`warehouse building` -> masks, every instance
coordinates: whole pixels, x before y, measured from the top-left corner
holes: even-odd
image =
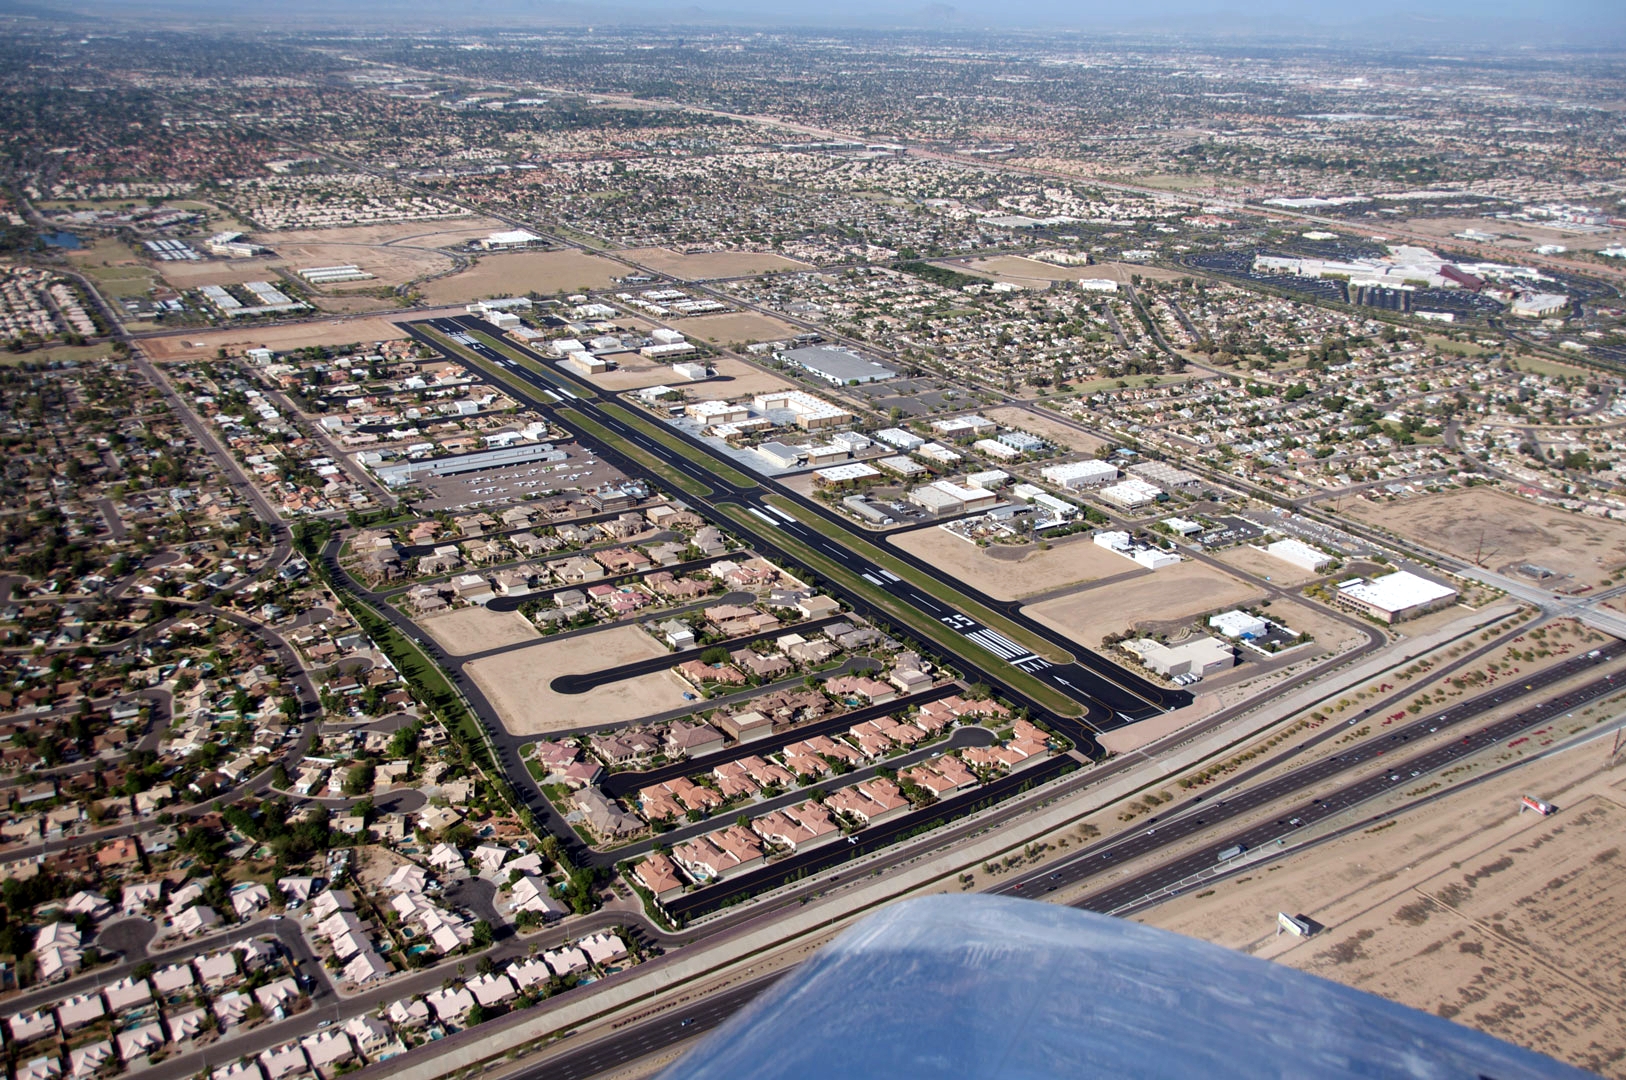
[[[1319,573],[1332,561],[1332,557],[1321,551],[1297,539],[1289,538],[1270,543],[1264,550],[1267,554],[1312,573]]]
[[[992,436],[998,428],[992,421],[975,414],[934,421],[930,425],[939,435],[954,439]]]
[[[1235,649],[1230,645],[1212,637],[1203,637],[1174,646],[1169,646],[1152,639],[1134,639],[1120,643],[1120,648],[1138,657],[1143,665],[1154,673],[1179,682],[1192,681],[1230,668],[1235,665]]]
[[[1101,488],[1098,494],[1101,499],[1125,510],[1136,509],[1150,505],[1163,497],[1164,493],[1157,487],[1137,477],[1130,477],[1118,483]]]
[[[753,400],[753,407],[757,412],[767,414],[775,411],[790,412],[796,424],[806,430],[812,430],[849,424],[854,417],[851,412],[813,395],[797,390],[791,390],[758,395]]]
[[[1129,466],[1127,471],[1132,474],[1167,491],[1191,491],[1200,487],[1203,482],[1201,477],[1194,473],[1157,461],[1144,461]]]
[[[817,377],[837,386],[868,383],[894,378],[897,372],[866,359],[850,351],[826,345],[815,345],[791,350],[777,356],[781,361],[797,366]]]
[[[1458,591],[1407,571],[1398,572],[1369,580],[1355,579],[1338,584],[1334,597],[1337,603],[1390,624],[1421,615],[1448,605],[1456,600]]]
[[[480,247],[488,251],[505,251],[526,249],[541,242],[542,237],[522,229],[516,230],[494,232],[478,242]]]
[[[567,454],[548,443],[531,444],[472,453],[378,468],[374,470],[377,478],[389,488],[402,487],[422,478],[451,476],[467,472],[501,468],[522,464],[542,462],[559,462],[567,459]]]
[[[938,481],[913,490],[908,497],[910,502],[938,516],[966,513],[989,508],[998,501],[996,494],[986,490],[959,485],[948,481]]]
[[[853,486],[881,476],[880,471],[867,464],[858,461],[816,470],[813,474],[816,485],[825,488],[839,488]]]
[[[1041,470],[1041,476],[1048,482],[1073,490],[1098,487],[1116,479],[1119,474],[1117,467],[1108,462],[1097,460],[1086,460],[1048,466]]]

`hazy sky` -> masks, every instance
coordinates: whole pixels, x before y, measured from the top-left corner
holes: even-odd
[[[274,0],[0,0],[0,10],[28,10],[36,13],[98,10],[201,22],[368,24],[416,29],[438,25],[468,28],[563,23],[857,27],[911,26],[962,29],[1051,27],[1101,31],[1162,32],[1172,35],[1355,38],[1405,44],[1467,42],[1517,47],[1563,40],[1606,48],[1626,44],[1626,0],[1303,0],[816,0],[514,0]]]

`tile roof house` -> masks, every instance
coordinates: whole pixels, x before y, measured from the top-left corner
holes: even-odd
[[[637,881],[661,902],[681,894],[684,889],[684,883],[678,875],[676,866],[668,856],[659,852],[652,852],[648,857],[634,866],[632,872]]]
[[[127,977],[106,987],[103,993],[110,1012],[120,1013],[149,1004],[152,999],[152,989],[145,979],[138,980],[133,977]]]
[[[56,1010],[58,1023],[65,1034],[85,1025],[99,1020],[106,1015],[107,1009],[99,992],[71,996],[59,1002]]]
[[[267,1080],[282,1080],[305,1073],[309,1070],[309,1062],[302,1047],[296,1042],[290,1042],[264,1051],[257,1057]]]
[[[355,1051],[348,1035],[341,1029],[328,1029],[316,1033],[303,1039],[300,1044],[309,1061],[311,1068],[324,1077],[332,1076],[338,1067],[354,1058]]]
[[[478,976],[466,982],[465,986],[482,1007],[491,1007],[505,1004],[517,995],[517,990],[513,983],[504,973],[492,973]]]
[[[104,1068],[114,1065],[113,1048],[109,1040],[104,1039],[71,1050],[69,1054],[69,1076],[74,1080],[88,1080]]]
[[[121,1058],[128,1064],[163,1047],[167,1041],[162,1029],[158,1023],[152,1022],[118,1034],[115,1041]]]
[[[466,1022],[469,1013],[477,1002],[470,991],[461,986],[448,989],[437,989],[426,994],[424,999],[436,1016],[442,1023],[460,1026]]]

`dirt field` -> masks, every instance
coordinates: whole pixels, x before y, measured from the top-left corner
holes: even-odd
[[[734,399],[789,388],[795,385],[784,378],[761,371],[745,362],[729,356],[719,356],[708,361],[718,376],[708,381],[683,385],[690,398],[702,400]]]
[[[417,624],[451,655],[465,656],[521,642],[539,640],[541,636],[532,623],[518,612],[494,612],[479,606],[469,607],[419,620]]]
[[[1060,540],[1045,552],[1033,547],[1019,562],[997,558],[985,550],[934,525],[888,537],[888,542],[945,570],[968,585],[1000,600],[1018,599],[1039,592],[1139,570],[1138,565],[1095,544],[1083,535]]]
[[[686,255],[663,248],[626,249],[625,254],[628,258],[664,273],[692,280],[716,279],[794,270],[811,269],[809,264],[772,253],[744,252],[711,252]]]
[[[688,335],[715,345],[724,345],[735,342],[748,344],[763,341],[775,341],[790,338],[800,331],[791,325],[770,317],[751,312],[738,312],[688,318],[672,324]]]
[[[425,284],[423,293],[431,303],[465,303],[485,297],[501,295],[522,295],[531,291],[547,294],[607,287],[628,271],[620,264],[595,256],[571,250],[508,253],[483,256],[472,269]]]
[[[682,683],[669,672],[660,672],[606,685],[579,695],[557,695],[548,686],[558,675],[582,673],[663,654],[666,650],[636,627],[623,626],[521,649],[469,663],[465,669],[490,700],[507,728],[514,735],[536,735],[560,730],[632,720],[684,706]]]
[[[1601,583],[1610,570],[1626,564],[1626,523],[1583,516],[1489,489],[1476,488],[1389,502],[1356,501],[1345,505],[1344,512],[1362,521],[1373,523],[1472,561],[1476,558],[1488,568],[1499,570],[1527,562],[1573,577],[1573,582],[1547,581],[1548,587]]]
[[[999,280],[1042,290],[1052,282],[1067,281],[1106,277],[1097,266],[1063,266],[1021,256],[1002,255],[963,264],[954,264],[955,269],[989,276]]]
[[[1023,607],[1025,613],[1088,647],[1099,648],[1103,636],[1143,623],[1157,623],[1185,619],[1212,610],[1240,605],[1261,598],[1264,594],[1238,579],[1192,560],[1158,570],[1151,574]],[[1111,556],[1129,566],[1134,565],[1118,556]]]
[[[151,358],[159,361],[213,356],[217,348],[225,347],[231,352],[262,345],[278,351],[313,345],[339,345],[400,339],[407,336],[395,326],[391,317],[356,316],[293,324],[217,330],[187,330],[164,336],[142,339],[141,346]],[[423,319],[445,314],[463,314],[461,307],[438,311],[425,309],[411,313],[413,319]]]
[[[1571,252],[1596,250],[1618,244],[1623,233],[1618,229],[1593,233],[1577,233],[1524,221],[1487,222],[1485,218],[1469,217],[1447,218],[1421,218],[1404,218],[1404,226],[1408,231],[1449,240],[1457,233],[1471,229],[1497,236],[1497,240],[1480,246],[1506,247],[1517,250],[1528,251],[1541,244],[1557,244],[1568,248]]]
[[[1101,440],[1072,428],[1038,411],[1017,407],[1002,407],[988,410],[984,413],[988,418],[1004,425],[1023,429],[1073,451],[1092,455],[1102,446],[1107,444]]]
[[[1214,557],[1230,566],[1285,587],[1294,587],[1311,581],[1319,576],[1266,553],[1258,548],[1246,545],[1240,545],[1214,553]]]
[[[1140,920],[1249,952],[1434,1013],[1609,1076],[1626,1078],[1626,860],[1619,859],[1619,839],[1626,826],[1626,793],[1619,769],[1604,770],[1604,744],[1595,743],[1481,784],[1381,831],[1361,833],[1278,863],[1156,908]],[[1329,929],[1307,940],[1273,933],[1276,911],[1307,915]],[[1561,807],[1551,819],[1517,812],[1517,799],[1526,792],[1536,792]]]

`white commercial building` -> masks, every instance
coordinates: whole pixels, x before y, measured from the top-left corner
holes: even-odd
[[[1136,509],[1154,503],[1163,492],[1159,488],[1136,477],[1130,477],[1118,483],[1101,488],[1098,494],[1104,500],[1123,509]]]
[[[1139,657],[1144,666],[1157,674],[1173,679],[1189,676],[1198,678],[1228,669],[1235,665],[1235,652],[1232,646],[1215,638],[1203,637],[1174,646],[1168,646],[1151,639],[1134,639],[1120,643],[1120,648]]]
[[[1297,539],[1289,538],[1270,543],[1264,550],[1269,555],[1313,573],[1318,573],[1333,560],[1331,556]]]
[[[1231,638],[1252,639],[1264,636],[1268,631],[1269,624],[1263,619],[1240,610],[1232,610],[1212,616],[1208,621],[1210,627]]]
[[[1388,623],[1393,623],[1446,605],[1457,597],[1458,591],[1407,571],[1399,571],[1368,581],[1356,579],[1338,584],[1335,597],[1338,602]]]
[[[1118,478],[1118,468],[1109,462],[1098,460],[1085,460],[1048,466],[1041,470],[1040,476],[1048,482],[1071,489],[1090,488],[1105,484]]]

